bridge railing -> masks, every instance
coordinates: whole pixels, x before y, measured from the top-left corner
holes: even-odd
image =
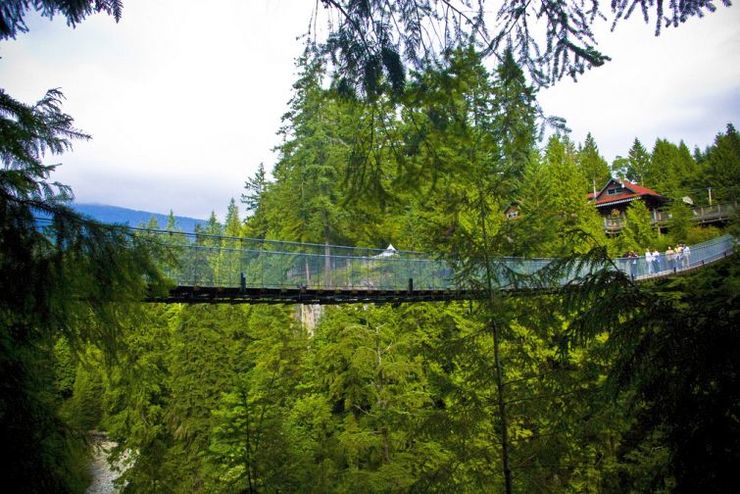
[[[426,257],[421,253],[415,252],[266,241],[247,239],[176,234],[148,231],[149,235],[156,235],[161,241],[168,242],[177,261],[166,273],[177,285],[207,287],[294,288],[337,290],[446,290],[474,288],[475,283],[465,286],[460,285],[450,264]],[[645,257],[614,259],[614,267],[635,279],[656,277],[701,266],[731,253],[734,247],[734,239],[729,235],[689,247],[689,256],[661,253],[653,262],[647,263]],[[539,272],[551,263],[551,259],[499,258],[496,263],[494,285],[503,288],[542,288],[542,280],[527,276]],[[549,283],[561,285],[588,274],[592,268],[582,263]],[[481,282],[484,278],[482,272],[477,277]]]
[[[297,288],[335,290],[449,290],[472,289],[482,285],[485,278],[482,272],[469,277],[464,285],[458,280],[451,264],[441,260],[433,259],[419,252],[276,241],[131,228],[136,234],[147,237],[165,246],[173,261],[162,268],[165,275],[177,285],[194,287]],[[658,277],[700,267],[732,254],[736,242],[732,236],[727,235],[690,246],[688,255],[662,253],[649,263],[645,257],[614,259],[613,266],[636,280]],[[570,264],[567,272],[557,272],[555,278],[531,276],[544,271],[554,260],[504,257],[495,259],[493,284],[501,289],[528,288],[553,288],[589,274],[593,267],[585,263]]]
[[[635,258],[621,258],[615,259],[615,264],[619,270],[635,279],[644,279],[663,276],[678,272],[697,268],[713,262],[729,255],[733,252],[735,241],[731,235],[725,235],[702,243],[689,246],[688,252],[668,254],[666,252],[660,253],[649,262],[645,255]]]
[[[431,259],[418,252],[401,251],[267,241],[260,240],[147,231],[146,235],[153,235],[168,245],[177,262],[166,271],[167,276],[180,286],[223,287],[331,289],[339,290],[448,290],[466,288],[459,284],[450,265],[443,261]],[[689,247],[689,255],[660,253],[652,262],[647,262],[645,256],[614,259],[615,268],[636,279],[656,277],[701,266],[731,253],[734,247],[734,238],[725,236]],[[549,266],[551,259],[502,258],[497,261],[494,284],[501,288],[535,288],[540,281],[535,278],[525,278]],[[576,270],[563,274],[554,282],[561,285],[587,274],[592,269],[582,263]]]
[[[245,286],[271,288],[374,289],[394,290],[408,287],[409,279],[414,279],[414,289],[451,289],[452,274],[446,263],[431,260],[418,252],[277,241],[141,229],[139,234],[149,236],[168,246],[175,260],[173,265],[165,269],[166,275],[179,285],[209,287],[239,287],[243,276]]]

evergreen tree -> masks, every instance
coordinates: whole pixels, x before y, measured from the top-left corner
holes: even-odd
[[[272,211],[278,215],[271,219],[274,234],[283,240],[317,243],[338,243],[341,238],[341,226],[343,219],[343,210],[339,206],[341,196],[338,187],[347,155],[347,146],[343,145],[338,130],[338,108],[321,87],[325,69],[309,46],[298,62],[301,72],[299,79],[294,86],[295,93],[290,103],[290,110],[284,117],[285,127],[280,131],[285,143],[279,146],[280,158],[273,171],[277,181],[272,191],[271,199],[281,205]]]
[[[264,198],[270,184],[266,177],[263,163],[260,163],[254,177],[248,179],[245,183],[245,191],[241,197],[241,202],[246,206],[245,231],[245,235],[252,238],[265,238],[270,227],[266,213],[266,208],[263,206]]]
[[[165,228],[168,232],[175,232],[179,231],[176,223],[176,219],[174,213],[172,209],[171,208],[168,214],[167,222]]]
[[[701,165],[700,177],[697,182],[702,188],[712,187],[712,195],[718,202],[736,200],[740,192],[740,137],[733,124],[728,124],[725,133],[719,133],[715,138],[714,144],[708,149]]]
[[[692,221],[692,213],[690,207],[681,200],[674,200],[670,205],[668,209],[670,217],[667,224],[669,231],[671,237],[675,243],[683,243],[687,240]]]
[[[648,183],[651,179],[651,156],[639,140],[636,137],[629,151],[627,159],[627,168],[624,172],[624,178],[636,183],[650,187],[656,186],[656,184]]]
[[[213,386],[193,383],[214,398],[220,395],[216,404],[203,409],[203,419],[211,410],[208,452],[198,451],[207,460],[206,471],[214,488],[221,488],[230,492],[261,492],[269,488],[289,492],[311,492],[315,486],[310,468],[312,451],[301,450],[290,416],[291,409],[303,394],[299,385],[303,377],[302,361],[307,347],[306,336],[286,309],[261,307],[247,310],[233,309],[231,323],[223,326],[224,332],[205,336],[225,346],[221,353],[229,364],[220,368],[226,379],[216,386],[218,393],[214,393]],[[198,317],[192,322],[204,329],[202,318]]]
[[[622,252],[631,251],[641,252],[647,248],[655,248],[656,239],[656,233],[653,228],[650,212],[642,201],[633,201],[627,209],[625,217],[625,225],[620,236]]]
[[[225,236],[232,237],[241,237],[242,225],[239,215],[238,208],[234,199],[232,198],[229,203],[226,216],[223,233]]]
[[[680,199],[680,179],[678,167],[679,157],[679,150],[677,146],[664,139],[657,139],[652,152],[649,173],[645,176],[646,186],[650,187],[662,194],[675,199]]]
[[[350,0],[326,0],[322,3],[336,15],[323,50],[334,62],[344,85],[357,88],[373,97],[382,77],[386,77],[395,83],[388,88],[397,92],[402,88],[407,67],[418,70],[425,69],[462,45],[482,46],[486,55],[495,54],[500,57],[514,45],[519,63],[528,70],[531,79],[539,85],[549,85],[564,76],[576,78],[588,68],[601,65],[610,58],[598,50],[593,27],[597,21],[607,18],[613,26],[628,19],[637,10],[646,23],[652,15],[656,35],[668,27],[675,27],[694,16],[700,17],[717,9],[712,2],[677,2],[667,5],[649,0],[610,3],[608,9],[599,3],[584,3],[575,0],[565,1],[545,0],[496,4],[482,0],[474,2],[461,1],[405,0],[394,2],[371,0],[357,4]],[[531,22],[533,18],[541,19],[545,30],[536,29]],[[491,18],[495,19],[495,26],[488,24]]]
[[[589,249],[588,245],[573,243],[569,233],[584,232],[598,243],[605,243],[603,224],[594,207],[587,199],[587,191],[591,188],[585,176],[580,173],[577,164],[577,154],[571,140],[552,135],[547,144],[541,164],[532,164],[524,178],[520,194],[522,220],[516,222],[514,229],[518,237],[516,243],[521,250],[517,254],[541,256],[560,256]]]
[[[420,419],[431,403],[421,362],[416,356],[419,335],[402,327],[403,319],[397,310],[355,308],[329,312],[318,329],[314,361],[316,375],[321,377],[322,396],[334,415],[335,455],[328,455],[334,469],[338,469],[336,482],[333,487],[341,491],[356,490],[367,492],[401,492],[410,488],[438,459],[431,456],[438,446],[422,435]]]
[[[537,137],[536,126],[537,105],[535,88],[528,86],[522,70],[515,61],[511,49],[507,49],[504,53],[502,62],[497,66],[492,90],[494,119],[492,123],[492,127],[497,139],[500,154],[499,158],[508,176],[515,180],[521,178],[525,166],[531,158],[534,151]]]
[[[246,206],[247,215],[254,214],[258,211],[260,205],[261,197],[267,188],[268,184],[263,163],[260,163],[254,177],[249,178],[245,183],[244,187],[245,191],[241,197],[241,202]]]
[[[732,492],[739,487],[734,467],[740,457],[740,430],[732,418],[738,403],[738,392],[734,382],[740,348],[740,340],[730,307],[737,304],[737,260],[732,259],[694,274],[651,284],[636,285],[614,278],[597,289],[591,284],[588,295],[575,293],[569,298],[571,310],[579,305],[579,315],[571,325],[569,337],[571,342],[603,339],[603,330],[608,327],[608,344],[605,348],[613,360],[607,381],[613,397],[622,396],[635,415],[622,444],[622,477],[618,486],[624,491],[679,492]],[[605,316],[614,305],[620,308],[607,321]]]
[[[679,177],[678,192],[683,195],[689,195],[694,190],[698,177],[698,165],[685,143],[682,139],[678,146],[678,150],[675,168],[675,174]]]
[[[591,185],[591,189],[598,191],[605,185],[610,177],[610,172],[609,167],[606,161],[599,153],[598,148],[594,139],[590,132],[586,136],[583,146],[579,148],[576,159],[577,166],[580,172],[587,180]]]
[[[135,311],[130,302],[143,299],[150,283],[155,294],[163,282],[153,260],[156,246],[122,228],[101,225],[81,218],[66,205],[72,195],[69,187],[48,181],[56,166],[44,164],[45,153],[59,154],[71,148],[71,140],[89,137],[73,128],[73,119],[61,111],[62,93],[52,89],[35,105],[24,105],[0,91],[0,252],[0,422],[0,454],[4,459],[4,480],[22,492],[63,492],[81,489],[84,465],[75,464],[76,441],[59,415],[59,402],[54,392],[53,347],[58,338],[64,336],[73,348],[81,348],[85,342],[93,342],[109,351],[116,348],[120,327],[117,318],[127,311]]]
[[[176,442],[172,428],[167,426],[165,419],[171,395],[170,376],[170,364],[172,360],[173,338],[178,328],[178,316],[183,307],[174,305],[153,305],[131,317],[124,318],[122,336],[126,352],[109,366],[101,369],[105,386],[103,425],[109,436],[118,445],[113,451],[112,460],[119,460],[133,453],[135,459],[121,475],[119,482],[126,484],[126,488],[135,492],[168,493],[177,492],[176,485],[182,478],[177,471],[179,466],[170,461],[168,453]]]

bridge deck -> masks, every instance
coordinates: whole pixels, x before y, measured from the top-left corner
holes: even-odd
[[[197,304],[197,303],[260,304],[309,304],[330,305],[360,303],[394,303],[468,300],[480,298],[481,292],[470,290],[388,290],[370,289],[364,290],[289,288],[251,288],[178,286],[170,291],[167,297],[154,297],[147,300],[148,302]]]

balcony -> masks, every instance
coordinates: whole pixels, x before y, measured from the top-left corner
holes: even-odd
[[[724,222],[728,221],[735,213],[737,209],[737,200],[735,202],[696,207],[692,209],[693,215],[692,220],[698,224],[708,224]],[[612,235],[618,234],[624,226],[626,220],[623,214],[616,217],[604,217],[604,225],[606,233]],[[652,218],[652,224],[661,227],[666,225],[672,217],[668,211],[651,210]]]

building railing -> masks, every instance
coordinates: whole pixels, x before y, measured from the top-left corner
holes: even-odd
[[[737,201],[731,203],[717,204],[710,206],[702,206],[692,208],[692,221],[701,224],[725,221],[731,218],[737,210]],[[605,228],[608,233],[615,233],[621,230],[626,224],[626,219],[623,215],[615,217],[604,217],[604,224]],[[664,226],[671,220],[671,214],[666,211],[653,210],[651,213],[651,223],[654,225]]]

